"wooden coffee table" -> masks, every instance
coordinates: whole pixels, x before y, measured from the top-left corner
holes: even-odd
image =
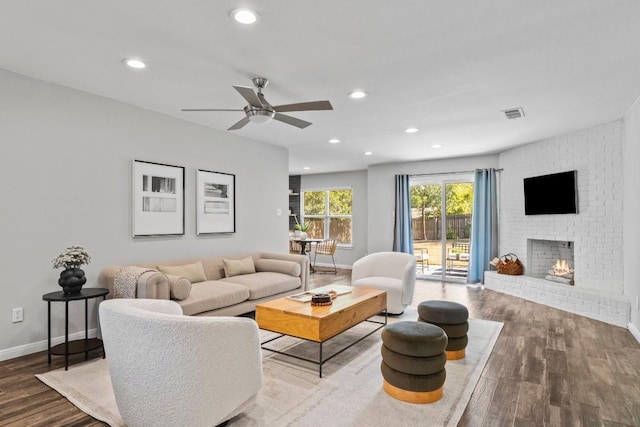
[[[386,301],[386,292],[376,289],[364,287],[346,287],[342,285],[328,285],[312,290],[319,293],[334,289],[350,288],[351,292],[338,296],[333,301],[332,305],[324,306],[312,306],[310,302],[301,302],[285,297],[256,305],[255,319],[260,329],[271,331],[281,334],[276,337],[261,343],[262,349],[292,357],[319,365],[319,376],[322,377],[322,364],[354,345],[383,327],[387,324]],[[285,335],[319,343],[319,356],[317,361],[265,347],[265,345]],[[323,343],[341,333],[364,321],[381,325],[360,338],[327,358],[323,359],[322,347]],[[384,312],[384,322],[370,320],[371,316]]]

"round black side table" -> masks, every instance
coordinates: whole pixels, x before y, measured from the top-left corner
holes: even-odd
[[[69,354],[85,353],[85,360],[88,360],[88,352],[103,346],[102,340],[98,338],[89,339],[88,334],[88,299],[103,297],[103,302],[109,291],[103,288],[83,288],[79,293],[73,294],[66,294],[62,291],[53,292],[43,295],[42,300],[47,301],[48,309],[48,363],[51,364],[51,355],[65,355],[65,370],[68,370],[68,358]],[[85,338],[71,341],[69,341],[68,332],[68,306],[70,301],[79,301],[84,299],[85,305]],[[65,302],[65,342],[61,344],[51,347],[51,302]],[[103,349],[103,359],[105,357]]]

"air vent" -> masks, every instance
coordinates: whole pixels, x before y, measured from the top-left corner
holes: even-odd
[[[521,108],[515,108],[504,110],[502,110],[505,115],[507,119],[517,119],[525,116],[524,110],[520,107]]]

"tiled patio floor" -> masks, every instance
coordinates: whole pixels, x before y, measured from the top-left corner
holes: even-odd
[[[414,241],[414,254],[417,256],[428,254],[429,263],[425,262],[424,265],[418,264],[416,271],[417,277],[432,277],[440,279],[442,274],[441,258],[442,256],[442,245],[440,241]],[[452,261],[447,270],[447,277],[454,278],[466,278],[468,265],[466,262]],[[449,250],[454,242],[454,241],[447,242],[446,249]],[[460,242],[468,243],[468,240]]]

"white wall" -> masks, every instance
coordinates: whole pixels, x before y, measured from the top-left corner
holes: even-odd
[[[426,161],[388,164],[370,166],[368,170],[368,252],[391,251],[393,246],[395,183],[394,178],[395,174],[416,174],[437,173],[469,171],[478,168],[485,168],[498,167],[498,155],[480,156]]]
[[[44,294],[62,289],[57,285],[58,270],[53,270],[51,260],[68,245],[83,244],[93,258],[91,264],[85,267],[89,286],[94,283],[100,270],[107,265],[259,250],[287,251],[287,215],[276,217],[276,208],[288,212],[288,154],[285,149],[256,142],[225,132],[220,132],[117,102],[0,70],[0,242],[1,277],[0,288],[0,360],[19,353],[19,348],[40,349],[47,334],[46,303],[40,298]],[[132,238],[130,226],[130,179],[132,158],[186,167],[185,235],[173,237]],[[231,235],[195,236],[195,172],[197,168],[236,174],[237,232]],[[71,303],[70,332],[84,330],[82,303]],[[64,334],[63,316],[64,303],[53,304],[53,336]],[[24,323],[11,323],[12,307],[24,307]]]
[[[640,185],[640,102],[637,101],[625,118],[625,134],[623,156],[624,194],[623,209],[623,224],[624,228],[623,245],[624,275],[624,293],[631,302],[631,329],[640,342],[640,310],[638,310],[637,302],[640,297],[640,270],[637,265],[640,258],[640,199],[639,195]]]
[[[623,290],[622,206],[623,186],[622,157],[623,123],[619,120],[569,134],[515,148],[500,154],[500,167],[504,169],[501,175],[499,223],[499,253],[513,252],[517,254],[526,266],[527,239],[574,241],[575,273],[575,287],[622,294]],[[577,169],[579,206],[577,214],[524,216],[523,178]]]
[[[338,247],[335,256],[336,265],[346,268],[350,268],[355,261],[365,255],[367,251],[367,238],[368,223],[367,200],[367,171],[357,171],[353,172],[301,175],[301,187],[302,191],[308,190],[351,187],[353,189],[352,212],[353,229],[352,232],[352,240],[353,244],[351,248]],[[318,263],[326,263],[327,259],[318,257]]]

